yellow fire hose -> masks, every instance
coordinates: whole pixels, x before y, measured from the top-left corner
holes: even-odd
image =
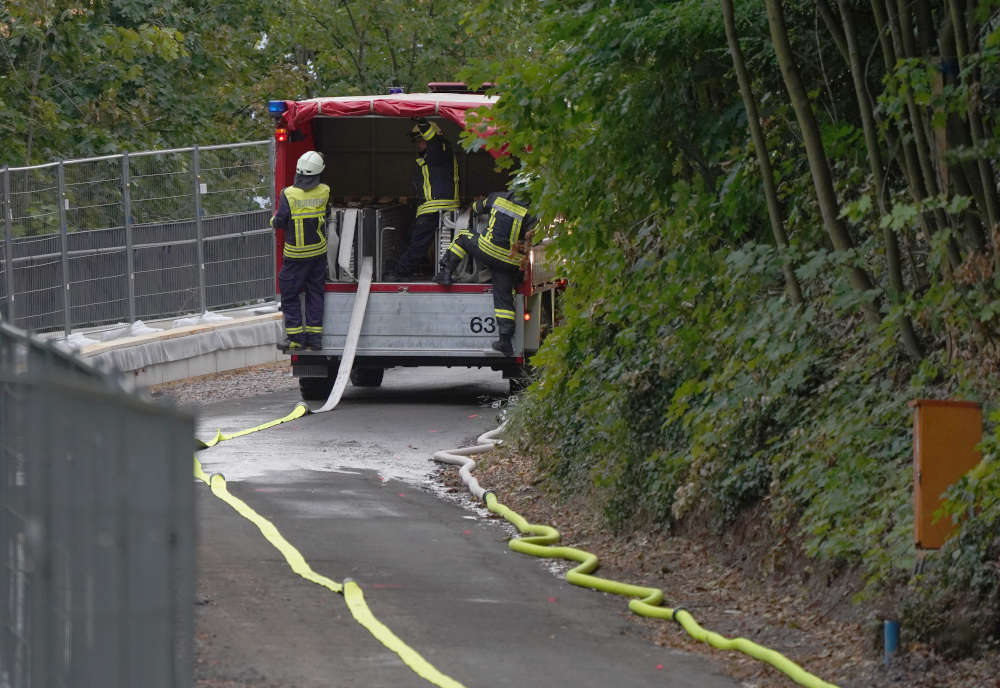
[[[615,581],[591,575],[599,567],[599,558],[592,553],[568,546],[557,546],[561,535],[551,526],[529,523],[525,518],[500,502],[493,491],[482,489],[470,471],[475,462],[469,457],[492,449],[499,442],[493,438],[501,432],[503,426],[480,436],[475,446],[438,452],[433,456],[435,460],[460,466],[460,475],[472,494],[483,501],[490,511],[502,517],[528,537],[510,539],[509,548],[520,553],[543,558],[557,558],[580,563],[566,574],[567,581],[575,585],[631,598],[628,605],[632,612],[642,616],[677,621],[692,638],[722,650],[736,650],[772,666],[805,688],[838,688],[811,674],[776,651],[744,638],[730,639],[701,627],[687,609],[661,606],[665,595],[660,589]],[[242,501],[228,492],[222,474],[207,475],[195,457],[194,476],[209,485],[213,493],[258,527],[262,533],[282,554],[294,572],[306,579],[343,595],[355,619],[387,647],[397,653],[418,675],[443,688],[462,688],[462,684],[438,671],[376,619],[367,608],[360,587],[348,578],[341,584],[314,572],[304,558],[280,533],[274,526]],[[198,441],[201,448],[210,448],[223,441],[243,436],[294,420],[311,412],[305,404],[298,404],[288,415],[252,428],[228,434],[219,431],[209,442]]]
[[[314,571],[299,551],[285,539],[274,525],[228,491],[225,479],[221,474],[207,475],[195,455],[194,462],[194,476],[209,486],[213,494],[259,528],[262,534],[283,556],[293,571],[305,579],[342,595],[354,619],[386,647],[396,653],[406,665],[422,678],[441,688],[464,688],[463,684],[439,671],[377,619],[367,606],[360,586],[349,577],[341,584]],[[297,404],[288,415],[252,428],[228,434],[218,430],[214,438],[207,441],[196,440],[199,449],[208,449],[221,442],[270,428],[302,417],[308,414],[325,412],[333,409],[339,402],[353,364],[354,355],[363,319],[371,281],[372,268],[371,257],[363,261],[358,289],[337,381],[326,403],[314,412],[304,403]]]
[[[642,616],[676,621],[693,638],[718,649],[738,651],[774,667],[805,688],[838,688],[811,674],[776,651],[743,638],[730,639],[701,627],[687,609],[662,606],[664,595],[660,589],[619,582],[590,575],[599,567],[599,558],[592,553],[571,547],[557,545],[560,539],[558,531],[550,526],[533,524],[500,502],[494,492],[482,488],[470,471],[475,463],[470,457],[492,449],[499,441],[493,438],[503,430],[502,426],[479,437],[475,446],[438,452],[432,457],[437,461],[457,465],[464,484],[476,498],[483,500],[489,510],[504,518],[528,537],[512,538],[508,544],[513,551],[542,558],[557,558],[580,563],[566,574],[567,581],[575,585],[631,598],[627,606],[632,612]],[[349,578],[341,584],[313,571],[299,551],[285,539],[275,527],[241,500],[229,493],[222,474],[207,475],[195,457],[194,476],[207,484],[215,495],[257,526],[265,537],[280,551],[294,572],[306,579],[343,595],[354,618],[388,648],[395,652],[417,675],[442,688],[464,688],[461,684],[436,669],[374,617],[365,603],[360,587]],[[371,258],[366,258],[362,266],[358,290],[336,384],[326,403],[314,412],[301,402],[286,416],[252,428],[229,434],[219,432],[208,442],[197,440],[200,449],[210,448],[223,441],[239,437],[300,418],[304,415],[332,410],[339,402],[352,366],[371,281]]]
[[[194,462],[194,474],[197,479],[207,484],[214,495],[234,509],[238,513],[258,527],[262,534],[282,555],[292,570],[303,578],[342,595],[353,617],[386,647],[396,653],[407,666],[424,679],[441,688],[464,688],[463,684],[439,671],[377,619],[366,605],[360,586],[350,578],[345,578],[342,584],[314,571],[299,551],[287,541],[270,521],[259,514],[243,501],[229,492],[224,477],[220,474],[207,475],[196,456]],[[220,442],[253,433],[303,416],[309,410],[300,403],[288,416],[259,426],[227,435],[219,431],[210,442],[199,442],[204,449],[214,446]]]
[[[776,651],[765,647],[744,638],[729,639],[717,633],[703,629],[686,609],[661,606],[665,595],[660,589],[619,582],[590,575],[599,567],[599,558],[592,553],[572,547],[556,546],[561,537],[556,529],[546,525],[531,524],[523,517],[498,501],[496,494],[490,490],[484,490],[470,472],[475,462],[469,457],[490,450],[499,442],[493,438],[502,431],[502,427],[480,436],[474,446],[439,452],[434,455],[434,460],[460,466],[460,476],[473,495],[482,500],[490,511],[502,517],[528,537],[512,538],[507,545],[514,551],[542,558],[558,558],[580,563],[565,575],[567,582],[583,587],[629,597],[628,607],[632,612],[642,616],[673,620],[680,624],[691,637],[718,649],[736,650],[776,668],[798,684],[807,688],[838,688],[834,685],[811,674]]]

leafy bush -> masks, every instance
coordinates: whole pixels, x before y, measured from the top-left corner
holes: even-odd
[[[990,401],[998,385],[1000,257],[988,219],[991,196],[977,180],[980,169],[995,167],[995,131],[976,147],[949,133],[943,155],[923,133],[970,117],[976,74],[993,84],[999,41],[991,24],[960,78],[938,85],[937,64],[922,57],[879,64],[878,27],[855,3],[856,37],[874,61],[864,67],[884,81],[868,131],[859,117],[869,98],[857,99],[841,47],[814,32],[815,5],[786,2],[787,37],[794,53],[823,58],[797,60],[807,103],[788,95],[761,3],[735,2],[736,29],[748,64],[777,196],[771,215],[761,195],[761,164],[747,132],[747,110],[730,80],[718,78],[731,53],[717,4],[701,0],[623,3],[549,2],[526,4],[516,31],[535,59],[492,62],[487,71],[503,95],[490,121],[535,176],[534,207],[553,222],[549,233],[568,280],[563,322],[533,361],[542,373],[514,412],[512,429],[523,449],[544,456],[543,467],[561,489],[598,494],[611,527],[671,527],[689,518],[723,530],[749,510],[765,516],[810,558],[862,573],[869,594],[891,591],[908,582],[916,564],[913,547],[911,399],[953,397]],[[928,572],[952,555],[967,575],[942,570],[938,580],[951,594],[989,600],[995,595],[996,469],[986,467],[956,488],[953,508],[964,517],[961,533]],[[492,3],[482,3],[473,15],[482,23],[503,14]],[[819,135],[823,155],[802,150],[806,133]],[[793,297],[792,280],[801,288],[801,303]]]

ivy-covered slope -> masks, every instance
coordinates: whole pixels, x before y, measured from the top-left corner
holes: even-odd
[[[469,28],[479,32],[506,16],[519,54],[469,73],[496,79],[502,99],[489,121],[533,178],[533,203],[549,222],[548,235],[568,283],[559,326],[533,361],[540,375],[513,412],[510,438],[544,459],[552,483],[569,492],[596,488],[611,526],[635,524],[664,528],[709,514],[713,527],[723,529],[751,507],[764,509],[776,532],[791,533],[809,558],[858,568],[871,595],[911,585],[910,627],[933,638],[936,611],[960,598],[978,608],[973,621],[987,638],[1000,632],[1000,466],[997,435],[999,237],[995,229],[997,122],[985,99],[997,81],[997,39],[989,3],[949,3],[926,2],[927,16],[890,17],[897,4],[738,2],[727,39],[723,1],[683,0],[676,2],[483,2],[469,18]],[[970,399],[983,402],[987,419],[983,464],[951,491],[950,507],[960,522],[959,533],[914,576],[911,400],[920,398]],[[975,44],[955,45],[954,21]],[[737,85],[738,68],[750,76],[743,94]]]

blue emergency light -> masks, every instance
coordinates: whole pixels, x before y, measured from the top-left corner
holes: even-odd
[[[281,115],[288,109],[284,100],[269,100],[268,103],[268,110],[271,115]]]

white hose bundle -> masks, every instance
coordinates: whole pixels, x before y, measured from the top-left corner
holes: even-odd
[[[463,482],[469,490],[477,499],[482,500],[487,491],[479,485],[478,480],[469,473],[476,462],[469,457],[486,452],[502,442],[494,437],[501,433],[507,423],[503,423],[498,427],[479,436],[476,445],[465,447],[440,451],[434,454],[432,458],[437,461],[460,466],[459,474]]]
[[[353,364],[367,305],[372,278],[373,268],[371,257],[364,257],[358,281],[358,289],[355,299],[344,347],[336,380],[327,401],[318,409],[311,413],[320,413],[329,411],[336,407],[340,400],[347,384]]]

